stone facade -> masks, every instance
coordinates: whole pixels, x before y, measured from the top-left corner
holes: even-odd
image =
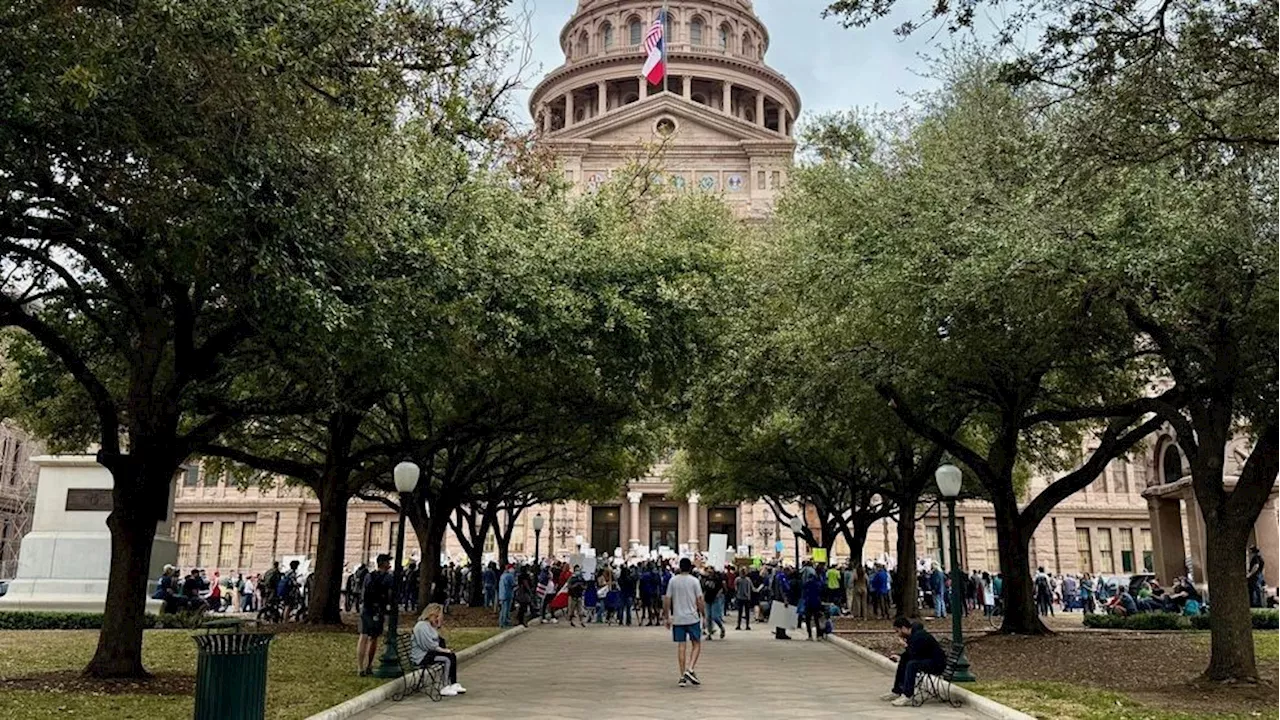
[[[30,459],[43,453],[43,445],[21,430],[7,423],[0,423],[0,580],[12,579],[16,574],[22,538],[30,531],[35,500],[38,471]]]
[[[529,104],[542,142],[560,158],[567,178],[585,191],[643,153],[646,146],[660,145],[663,180],[685,189],[718,193],[743,217],[766,216],[788,173],[795,147],[792,133],[801,105],[797,91],[764,61],[771,39],[748,0],[695,0],[669,3],[668,78],[664,86],[650,86],[639,77],[643,61],[642,37],[664,4],[631,0],[582,0],[559,36],[566,60],[534,89]],[[752,554],[793,559],[796,538],[763,502],[710,507],[697,497],[675,498],[662,464],[607,503],[568,502],[531,508],[518,520],[511,548],[513,556],[550,555],[565,557],[582,541],[604,552],[640,546],[705,549],[710,532],[727,532],[731,546],[749,545]],[[1158,564],[1145,491],[1168,481],[1163,454],[1169,443],[1160,439],[1128,460],[1113,461],[1104,476],[1057,507],[1034,534],[1030,562],[1058,573],[1123,573],[1175,566],[1174,559],[1192,555],[1191,548],[1165,550],[1170,562]],[[320,506],[307,492],[284,487],[243,492],[193,471],[178,487],[175,532],[182,566],[201,565],[226,571],[266,569],[273,557],[314,553]],[[347,562],[352,565],[393,547],[396,517],[379,503],[352,501],[347,528]],[[993,571],[998,569],[992,506],[972,501],[958,504],[961,549],[964,567]],[[917,544],[921,558],[944,556],[949,547],[935,507],[917,527]],[[865,560],[892,560],[896,529],[890,520],[872,527],[862,554]],[[1279,563],[1272,533],[1263,551],[1273,572]],[[445,551],[453,560],[464,557],[456,539],[447,533]],[[839,559],[850,556],[844,540],[838,539],[832,553]],[[540,536],[534,534],[532,519],[540,513],[547,522]],[[1036,477],[1030,489],[1036,493],[1054,478]],[[1263,519],[1275,524],[1274,504]],[[410,529],[406,548],[418,547]],[[1174,511],[1185,526],[1185,508]]]

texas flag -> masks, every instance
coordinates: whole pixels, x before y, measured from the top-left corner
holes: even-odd
[[[649,29],[644,40],[644,46],[647,53],[647,57],[642,72],[650,85],[657,85],[662,83],[666,70],[665,66],[664,11],[660,11],[655,21]]]

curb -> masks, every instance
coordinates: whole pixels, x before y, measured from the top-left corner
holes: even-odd
[[[957,684],[953,684],[951,692],[966,705],[988,717],[1004,720],[1037,720],[1032,716],[1008,707],[986,697],[968,690]],[[896,672],[897,665],[888,658],[843,638],[828,636],[828,642],[854,656],[890,673]]]
[[[400,679],[394,679],[328,709],[308,717],[306,720],[345,720],[390,699],[400,685]],[[462,650],[457,653],[459,665],[472,659],[494,648],[527,631],[526,627],[516,626]]]

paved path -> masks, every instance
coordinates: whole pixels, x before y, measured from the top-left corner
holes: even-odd
[[[725,641],[705,642],[698,670],[704,685],[679,689],[674,644],[665,628],[571,627],[562,623],[538,627],[461,666],[459,678],[469,693],[434,703],[420,695],[398,703],[386,702],[357,716],[360,720],[405,720],[429,717],[501,720],[655,718],[739,719],[744,718],[925,718],[941,720],[982,717],[969,708],[953,709],[933,701],[920,708],[896,708],[876,699],[892,685],[891,675],[829,644],[802,640],[804,631],[793,632],[791,642],[773,640],[771,632],[761,629],[737,632],[730,626]]]

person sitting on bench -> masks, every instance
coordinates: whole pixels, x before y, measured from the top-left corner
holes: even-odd
[[[427,605],[413,629],[410,656],[415,665],[421,668],[426,668],[432,663],[443,663],[448,683],[440,691],[441,696],[454,696],[467,692],[457,681],[457,657],[452,651],[445,648],[445,644],[438,631],[443,624],[443,607],[438,603],[432,603]]]
[[[893,706],[905,706],[910,704],[915,693],[917,676],[921,673],[936,675],[942,675],[946,667],[947,657],[945,652],[934,637],[919,623],[914,623],[903,617],[897,617],[893,623],[894,630],[906,646],[901,655],[891,655],[890,659],[898,663],[898,666],[892,691],[881,696],[882,700],[891,701]]]

